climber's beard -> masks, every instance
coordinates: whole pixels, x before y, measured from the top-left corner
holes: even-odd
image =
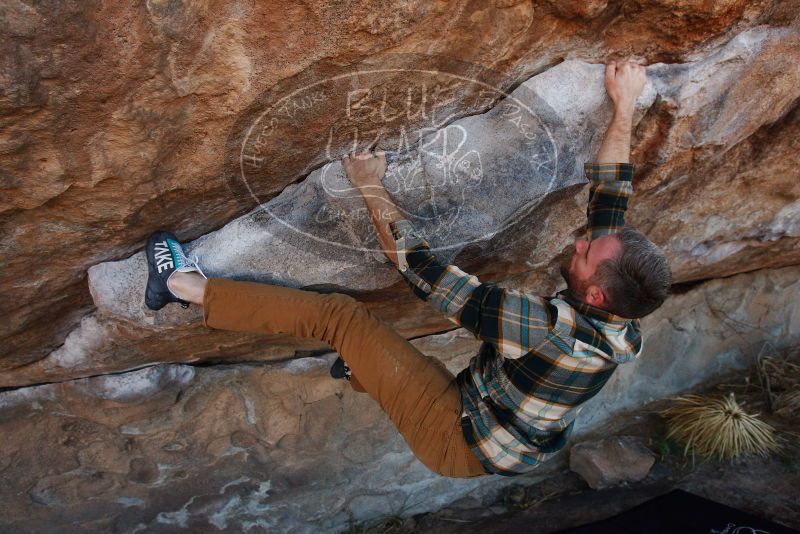
[[[566,282],[568,290],[572,296],[582,301],[583,301],[586,291],[590,285],[589,281],[580,280],[572,270],[572,265],[574,257],[574,252],[570,257],[562,262],[559,269],[562,277]]]

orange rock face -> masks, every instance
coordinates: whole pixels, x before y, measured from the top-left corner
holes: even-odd
[[[0,150],[0,275],[1,301],[0,370],[18,373],[58,348],[93,308],[85,273],[90,266],[131,256],[153,229],[172,228],[183,240],[199,237],[253,208],[233,184],[244,125],[253,123],[261,99],[355,64],[376,65],[396,54],[424,54],[433,68],[458,64],[492,69],[509,88],[567,58],[591,62],[632,54],[649,63],[698,61],[749,27],[796,28],[798,8],[790,2],[708,2],[674,1],[583,3],[550,0],[535,2],[358,2],[340,10],[323,3],[174,3],[64,2],[48,8],[15,3],[5,7],[1,33]],[[655,103],[638,124],[633,160],[643,165],[633,219],[673,256],[678,280],[685,282],[798,262],[797,231],[797,39],[788,33],[786,39],[770,44],[754,67],[725,79],[710,77],[692,92],[694,80],[686,80],[686,91]],[[321,163],[306,156],[318,153],[321,140],[300,132],[286,142],[286,152],[263,169],[258,191],[270,199]],[[377,303],[388,301],[384,316],[410,335],[428,333],[443,326],[429,315],[417,316],[418,305],[398,288],[366,296]],[[501,246],[507,266],[486,274],[546,278],[547,261],[532,268],[519,263],[526,251]],[[146,353],[132,332],[129,345],[115,341],[111,351]],[[479,271],[492,259],[489,252],[463,261]],[[38,370],[21,382],[6,374],[5,387],[46,378]],[[548,235],[519,236],[521,244],[548,241]],[[476,111],[457,99],[452,107],[463,115]],[[321,114],[319,120],[333,122],[338,117]]]

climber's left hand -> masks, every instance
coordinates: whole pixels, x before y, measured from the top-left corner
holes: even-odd
[[[375,153],[365,152],[345,156],[342,161],[343,167],[348,178],[353,185],[358,188],[369,186],[382,186],[382,179],[386,171],[387,165],[384,151],[376,151]]]

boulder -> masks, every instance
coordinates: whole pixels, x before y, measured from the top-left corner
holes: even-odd
[[[637,174],[630,219],[666,251],[678,283],[760,268],[790,265],[798,261],[800,189],[787,163],[797,153],[790,149],[799,131],[795,103],[800,85],[791,72],[789,50],[800,42],[800,33],[792,29],[762,27],[741,33],[711,55],[686,64],[652,64],[636,115],[639,159],[646,161]],[[559,261],[585,226],[585,192],[582,163],[592,160],[611,110],[602,83],[603,66],[570,59],[532,78],[480,114],[455,120],[440,128],[420,130],[416,144],[387,127],[386,147],[399,153],[383,181],[406,214],[428,238],[438,255],[473,273],[543,295],[559,286]],[[208,274],[312,289],[346,291],[366,301],[373,311],[409,337],[446,329],[449,323],[417,301],[395,269],[382,256],[360,197],[351,190],[337,159],[313,170],[307,177],[266,201],[248,179],[253,174],[243,170],[236,183],[247,188],[257,208],[186,245],[189,253],[197,255]],[[168,308],[154,313],[142,306],[146,269],[142,252],[122,261],[100,263],[89,269],[89,286],[97,311],[86,316],[61,347],[35,362],[0,374],[0,386],[22,385],[135,368],[155,361],[193,361],[222,358],[259,360],[290,357],[296,350],[321,349],[324,345],[274,335],[263,350],[255,350],[263,336],[208,331],[200,326],[199,311]],[[283,146],[245,140],[242,145],[250,158],[267,160]],[[752,86],[771,74],[772,108],[755,99]],[[688,157],[705,175],[687,174]],[[469,80],[462,92],[483,82]],[[775,155],[774,150],[790,152],[789,159]],[[280,127],[293,130],[293,120]],[[335,78],[331,95],[342,78]]]
[[[592,489],[602,489],[628,482],[637,482],[646,478],[655,462],[655,458],[651,451],[637,438],[632,436],[612,436],[600,440],[577,443],[570,450],[570,469],[580,475]]]
[[[149,2],[146,6],[100,0],[91,5],[72,0],[52,5],[30,5],[15,0],[5,5],[0,38],[2,79],[0,157],[3,195],[0,201],[0,312],[5,320],[0,333],[0,371],[26,367],[56,350],[95,308],[85,278],[90,266],[131,257],[154,229],[171,228],[184,240],[196,240],[256,207],[238,179],[242,142],[268,102],[341,72],[393,64],[397,57],[417,58],[417,69],[449,72],[469,78],[492,70],[493,86],[506,91],[566,60],[594,63],[631,53],[649,64],[664,63],[676,72],[712,56],[748,29],[757,35],[796,27],[797,7],[777,0],[755,3],[738,0],[700,4],[696,2],[578,3],[568,0],[426,3],[413,0],[382,5],[360,1],[338,10],[326,4]],[[763,69],[756,70],[744,57],[709,64],[725,79],[682,79],[683,95],[693,90],[695,115],[674,115],[676,99],[663,99],[644,120],[638,160],[665,169],[646,171],[639,178],[653,195],[637,217],[645,222],[681,197],[720,195],[718,211],[695,210],[691,217],[718,215],[733,207],[724,197],[738,168],[765,190],[776,191],[774,205],[759,213],[753,224],[723,220],[672,245],[697,256],[682,271],[688,280],[715,276],[718,262],[702,259],[726,256],[725,275],[767,264],[775,267],[790,243],[786,238],[791,212],[779,212],[789,201],[784,187],[763,183],[785,174],[797,152],[787,148],[765,149],[765,142],[783,139],[778,132],[765,132],[751,144],[756,154],[735,154],[729,142],[767,124],[792,101],[794,59],[791,35],[783,35],[784,53],[763,51],[759,39],[738,44],[762,59]],[[263,201],[268,201],[327,161],[322,155],[329,139],[310,133],[340,123],[343,109],[316,105],[317,114],[283,139],[282,149],[264,165],[254,183]],[[710,142],[705,163],[694,160],[701,147],[659,150],[677,120],[681,138]],[[407,73],[366,87],[400,95],[409,84],[424,82],[423,74]],[[482,111],[460,92],[444,110],[455,119]],[[584,138],[595,142],[605,114],[586,121]],[[427,318],[406,330],[419,335],[442,327]],[[707,140],[701,134],[723,104],[729,106]],[[405,303],[396,302],[398,323],[417,313]],[[657,230],[660,244],[682,232],[669,231],[664,220]],[[275,272],[276,279],[290,281],[294,272]],[[342,151],[347,135],[340,136],[333,145]],[[596,81],[592,90],[591,101],[602,95]],[[726,170],[721,169],[716,155],[725,153]],[[487,265],[491,258],[475,256],[476,264]],[[294,269],[315,271],[311,261]],[[352,124],[361,129],[369,125],[357,117]],[[34,380],[50,380],[37,368]],[[137,344],[133,333],[122,350]],[[725,236],[728,246],[708,240]],[[673,215],[677,225],[692,218]],[[539,232],[530,239],[546,240]]]
[[[11,0],[0,18],[0,189],[0,399],[2,528],[14,531],[341,531],[349,520],[430,511],[468,495],[487,501],[508,480],[452,481],[434,476],[416,461],[374,402],[326,374],[335,355],[322,343],[286,337],[206,330],[197,310],[170,306],[156,313],[143,308],[143,243],[152,230],[172,229],[212,275],[352,294],[416,345],[458,372],[475,352],[477,342],[413,296],[401,276],[387,264],[338,162],[344,153],[374,141],[393,153],[385,186],[442,258],[501,286],[550,295],[561,286],[557,268],[584,229],[587,190],[580,168],[594,157],[612,109],[601,82],[605,59],[633,56],[647,65],[648,84],[637,105],[632,147],[636,192],[627,218],[665,250],[678,283],[673,297],[644,322],[645,355],[620,369],[577,419],[576,439],[620,411],[678,393],[719,372],[748,365],[765,341],[782,348],[800,341],[797,312],[800,246],[800,105],[798,6],[779,0],[721,2],[524,0],[370,3],[360,0],[338,10],[325,3],[109,1],[32,4]],[[521,480],[552,476],[556,460]]]

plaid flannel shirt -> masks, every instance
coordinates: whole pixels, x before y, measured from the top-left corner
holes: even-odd
[[[642,347],[639,321],[626,319],[573,299],[566,291],[552,297],[542,297],[502,288],[461,271],[457,266],[440,263],[430,251],[427,243],[406,219],[390,223],[398,254],[399,268],[416,295],[447,316],[450,321],[467,329],[484,342],[478,353],[456,378],[463,399],[462,428],[465,439],[488,473],[513,476],[530,471],[564,446],[571,432],[581,405],[599,392],[619,364],[637,359]],[[587,214],[591,239],[614,233],[622,228],[628,199],[632,193],[633,164],[625,163],[586,163],[583,170],[591,185]]]

